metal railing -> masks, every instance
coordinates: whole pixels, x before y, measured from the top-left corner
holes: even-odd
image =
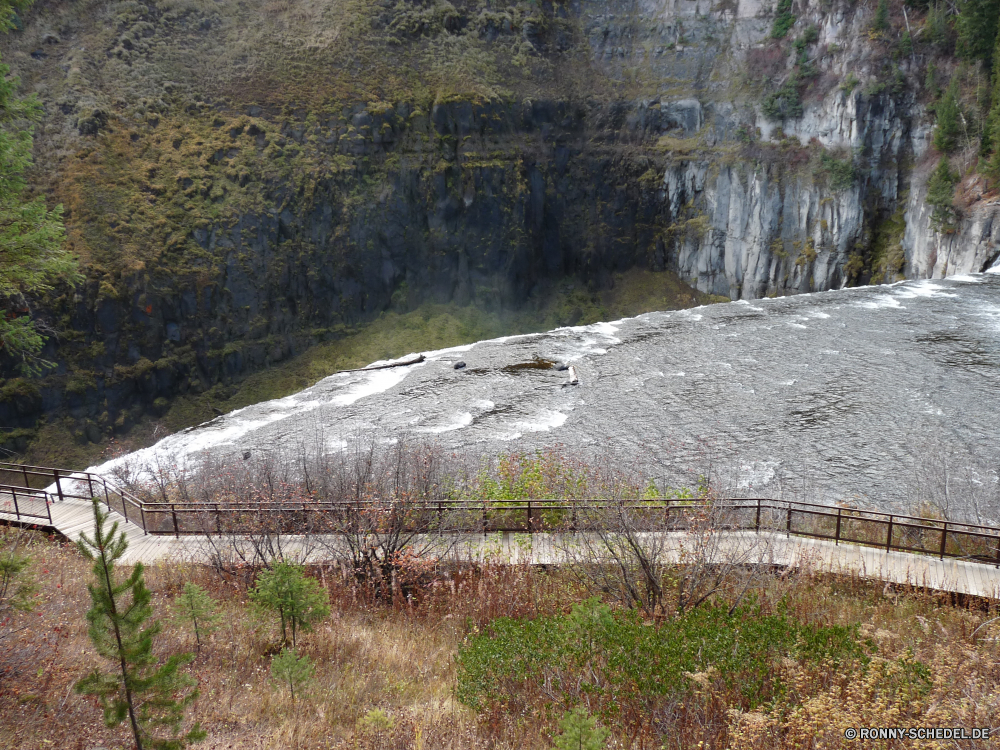
[[[144,506],[148,504],[131,493],[115,486],[100,475],[54,468],[0,462],[0,493],[4,486],[18,486],[19,491],[36,491],[48,495],[50,503],[70,499],[99,499],[110,509],[119,513],[128,521],[140,525],[146,533],[150,533],[144,518]],[[47,519],[52,526],[51,511],[49,507]],[[46,492],[48,488],[54,486],[55,490]]]
[[[648,530],[681,530],[692,527],[691,520],[710,512],[715,529],[782,532],[791,535],[878,547],[892,551],[974,560],[1000,566],[1000,528],[891,513],[766,498],[734,498],[705,501],[665,498],[613,502],[605,500],[548,499],[489,502],[446,499],[412,500],[394,505],[387,501],[350,499],[242,502],[178,502],[142,500],[97,474],[0,462],[0,502],[9,501],[13,514],[52,522],[50,503],[72,498],[89,499],[95,497],[149,534],[220,534],[267,527],[279,533],[316,533],[343,528],[354,518],[382,513],[405,513],[410,529],[489,533],[504,532],[527,533],[558,530],[585,531],[607,521],[600,513],[611,510],[632,514]],[[41,515],[39,502],[44,502],[45,515]],[[46,493],[44,489],[53,485],[56,491]]]
[[[0,513],[8,517],[13,515],[13,520],[18,523],[52,526],[51,507],[51,501],[48,493],[43,490],[32,489],[21,486],[0,484]]]

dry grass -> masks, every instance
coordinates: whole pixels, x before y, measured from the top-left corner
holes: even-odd
[[[316,660],[316,677],[305,695],[295,702],[269,679],[269,660],[277,645],[277,625],[247,606],[245,582],[223,581],[206,568],[165,564],[148,569],[147,580],[165,627],[158,646],[164,654],[194,647],[193,636],[169,614],[168,604],[187,580],[194,580],[222,602],[223,620],[191,667],[202,693],[194,712],[209,734],[203,748],[550,748],[555,722],[549,711],[529,709],[522,715],[477,714],[455,701],[455,656],[462,640],[497,616],[530,617],[564,611],[585,595],[564,574],[502,566],[482,571],[453,571],[430,585],[419,602],[378,603],[330,569],[316,572],[331,594],[335,615],[304,637],[300,649]],[[996,613],[980,606],[958,606],[949,597],[914,591],[891,591],[861,580],[814,576],[804,572],[771,577],[759,595],[763,606],[773,609],[782,599],[796,620],[826,624],[857,624],[878,649],[868,671],[835,673],[788,664],[784,668],[789,690],[786,699],[770,711],[747,713],[728,710],[728,725],[705,735],[705,747],[766,748],[855,747],[841,735],[846,726],[996,726],[1000,718],[997,625],[980,626]],[[85,632],[88,567],[72,547],[36,533],[30,547],[40,600],[34,612],[17,614],[0,632],[4,638],[0,666],[0,745],[12,748],[130,748],[127,734],[104,728],[96,704],[71,692],[72,683],[98,664]],[[930,668],[930,686],[919,694],[909,694],[893,676],[917,659]],[[613,738],[611,747],[659,747],[664,737],[621,737]],[[689,701],[713,701],[713,696],[699,691]]]

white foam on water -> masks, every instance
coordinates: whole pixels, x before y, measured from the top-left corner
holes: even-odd
[[[788,326],[801,329],[808,329],[808,326],[796,322],[788,321],[787,324]]]
[[[519,422],[514,425],[522,431],[533,432],[546,432],[559,427],[563,425],[568,418],[568,414],[554,410],[544,410],[535,416],[535,421],[527,422]]]
[[[973,283],[978,284],[983,283],[984,279],[982,275],[977,275],[961,274],[948,277],[946,278],[950,281],[954,281],[964,283]]]
[[[889,294],[880,294],[871,300],[858,301],[858,306],[868,309],[905,309],[895,297]]]
[[[468,351],[475,347],[477,342],[469,344],[456,346],[424,352],[424,356],[430,360],[438,360],[444,356],[456,353],[463,353]]]
[[[469,411],[456,416],[456,421],[451,423],[439,426],[423,428],[418,431],[422,432],[437,434],[457,430],[471,425],[473,421],[473,416]]]
[[[330,403],[340,406],[346,406],[354,403],[362,398],[386,391],[404,380],[412,367],[418,367],[422,365],[416,364],[414,365],[375,371],[348,391],[333,398]]]
[[[401,382],[413,368],[423,366],[416,364],[379,370],[341,373],[326,378],[315,386],[294,395],[246,407],[167,437],[152,446],[87,469],[92,473],[104,474],[128,461],[144,466],[166,461],[181,467],[186,464],[188,458],[208,449],[223,446],[230,446],[250,433],[290,417],[301,415],[325,405],[348,406],[363,398],[386,391]],[[348,382],[346,390],[338,392],[330,398],[326,390],[333,384],[332,380],[344,377],[355,378],[354,382]]]
[[[767,485],[775,476],[775,471],[778,464],[774,461],[753,461],[739,464],[739,475],[737,481],[737,487],[744,490],[757,486]]]
[[[955,297],[958,295],[945,291],[947,290],[934,280],[921,280],[923,281],[911,282],[906,284],[893,290],[894,294],[903,299],[907,299],[942,296],[945,297]]]

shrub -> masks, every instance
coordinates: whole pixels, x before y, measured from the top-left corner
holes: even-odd
[[[800,117],[803,112],[802,102],[798,90],[799,79],[797,73],[793,73],[778,90],[769,95],[765,100],[762,107],[763,114],[769,119],[774,120]]]
[[[777,39],[784,38],[795,22],[796,18],[791,12],[792,4],[792,0],[778,0],[776,11],[776,16],[772,28],[771,37]]]
[[[649,627],[635,611],[614,613],[595,598],[573,607],[572,613],[527,620],[500,618],[467,640],[458,654],[458,698],[469,706],[482,710],[528,704],[533,700],[558,699],[573,705],[584,695],[608,717],[621,719],[630,711],[642,713],[664,699],[681,699],[706,679],[733,693],[735,703],[752,710],[782,694],[781,659],[792,658],[811,663],[839,663],[867,657],[853,627],[802,625],[782,613],[764,614],[754,604],[742,605],[729,614],[725,605],[694,609],[661,627]],[[630,706],[622,705],[627,696]]]
[[[840,159],[824,151],[821,155],[819,171],[826,176],[828,185],[832,190],[839,191],[846,190],[855,182],[855,169],[851,157]]]
[[[853,71],[850,71],[840,86],[840,89],[846,93],[850,93],[859,85],[860,81]]]

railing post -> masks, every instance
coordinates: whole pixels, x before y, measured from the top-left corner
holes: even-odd
[[[47,493],[43,493],[49,522],[50,522],[50,526],[54,526],[54,523],[52,519],[51,512],[51,508],[49,498],[49,494]]]
[[[886,548],[887,552],[891,551],[891,546],[893,523],[893,516],[890,514],[889,518],[887,536]]]
[[[179,538],[179,531],[177,518],[175,504],[171,502],[171,510],[175,534],[175,538]]]
[[[532,519],[532,510],[530,497],[527,501],[527,529],[529,533],[533,530]]]
[[[940,549],[940,558],[942,561],[946,551],[947,530],[948,524],[946,520],[943,525],[942,532],[941,544]]]
[[[219,505],[217,502],[215,505],[216,527],[216,533],[221,535],[221,518]]]
[[[998,541],[996,555],[997,563],[995,567],[1000,568],[1000,538],[998,538]]]
[[[123,493],[119,493],[121,499],[123,510],[123,514],[127,523],[128,517],[127,511],[128,503],[126,498]]]
[[[28,475],[26,466],[22,465],[22,471],[24,478],[26,488],[31,488],[30,481]]]
[[[103,483],[105,496],[106,504],[109,510],[111,509],[110,497],[108,489],[106,479]]]
[[[835,546],[839,545],[839,539],[841,531],[842,509],[838,508],[835,539]]]
[[[487,505],[485,501],[483,503],[483,527],[484,539],[487,535],[487,526],[488,522],[487,515]]]
[[[17,500],[17,494],[16,489],[11,488],[11,493],[13,500],[15,511],[16,516],[20,521],[20,515],[19,508]]]
[[[142,526],[144,531],[144,535],[148,535],[148,530],[146,525],[144,511],[144,504],[140,505],[140,510]]]
[[[57,493],[59,497],[60,501],[64,501],[64,497],[63,492],[61,485],[61,480],[58,469],[53,469],[53,474],[57,488]]]
[[[755,530],[758,534],[760,530],[761,503],[761,499],[757,497],[756,504],[756,509]]]
[[[787,511],[786,530],[786,537],[790,536],[791,520],[792,516],[792,512],[791,503],[789,503]]]
[[[87,478],[90,495],[91,499],[94,495],[93,488],[93,480],[92,476],[88,472]]]

